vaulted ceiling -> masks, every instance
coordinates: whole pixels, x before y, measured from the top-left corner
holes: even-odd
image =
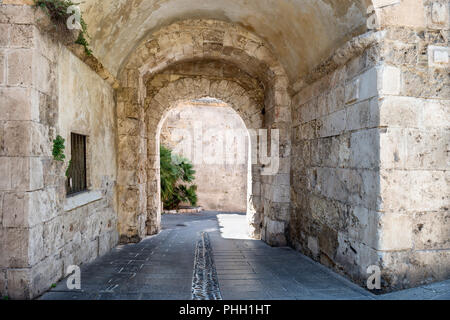
[[[296,81],[331,54],[333,50],[355,35],[366,31],[366,12],[371,0],[107,0],[85,0],[82,5],[85,19],[88,24],[92,47],[96,56],[113,73],[117,73],[120,67],[140,41],[151,33],[174,22],[189,19],[215,19],[238,24],[259,36],[267,42],[286,70],[292,83]]]

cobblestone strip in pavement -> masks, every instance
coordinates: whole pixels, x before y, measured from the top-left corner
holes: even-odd
[[[194,268],[193,281],[192,296],[193,300],[223,300],[220,291],[219,284],[214,261],[214,258],[210,242],[208,233],[202,231],[200,239],[197,244],[195,257]]]

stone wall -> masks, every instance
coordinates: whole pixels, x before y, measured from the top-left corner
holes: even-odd
[[[289,238],[291,245],[324,264],[348,276],[365,287],[368,276],[367,268],[374,264],[382,269],[383,290],[390,291],[448,278],[450,274],[449,251],[450,228],[448,179],[449,121],[448,7],[448,1],[426,1],[420,5],[415,1],[406,1],[377,9],[382,31],[377,33],[376,41],[363,46],[361,39],[374,38],[371,34],[352,41],[339,52],[341,63],[323,64],[324,68],[334,65],[323,77],[304,87],[293,99],[293,133],[292,198],[291,220]],[[357,56],[342,60],[349,51]],[[410,16],[411,6],[417,11]]]
[[[114,102],[112,89],[90,69],[70,53],[67,49],[36,27],[36,11],[28,6],[0,5],[0,144],[0,294],[15,298],[31,298],[39,295],[64,276],[66,268],[70,265],[89,261],[112,248],[117,242],[114,186],[116,173],[115,164]],[[54,161],[52,155],[52,140],[60,133],[68,142],[71,131],[88,134],[90,143],[100,147],[87,150],[91,158],[89,170],[91,192],[88,198],[66,199],[65,176],[67,164]],[[70,145],[66,144],[66,156],[70,159]]]
[[[450,49],[450,10],[448,1],[437,0],[427,1],[406,1],[395,8],[387,8],[380,13],[386,36],[382,42],[381,59],[390,71],[382,80],[387,86],[380,94],[379,108],[380,120],[380,201],[379,210],[382,214],[380,219],[382,231],[379,248],[383,272],[390,289],[399,289],[450,278],[450,191],[449,187],[450,177],[449,147],[450,139],[450,65],[449,61]],[[402,19],[392,19],[396,14]]]
[[[368,260],[377,235],[376,214],[379,190],[379,145],[377,76],[378,72],[374,65],[372,58],[376,48],[372,48],[360,56],[355,58],[328,75],[305,88],[293,98],[293,152],[291,177],[292,181],[292,204],[289,236],[291,245],[324,264],[337,270],[341,270],[357,279],[365,276],[364,267],[375,263]],[[346,255],[355,255],[359,260],[350,262]]]
[[[198,187],[198,205],[202,206],[204,210],[234,212],[247,212],[247,189],[249,165],[248,160],[248,133],[242,120],[233,109],[226,107],[214,107],[198,104],[200,105],[186,105],[170,111],[162,127],[161,134],[161,144],[169,147],[173,150],[181,147],[182,154],[193,162],[196,173],[195,183]],[[235,140],[227,142],[227,133],[232,137],[237,133],[239,141]],[[203,155],[199,160],[194,153],[194,148]],[[208,157],[214,157],[218,160],[211,164]],[[196,138],[195,133],[201,132],[201,136]],[[183,146],[187,147],[186,151]]]

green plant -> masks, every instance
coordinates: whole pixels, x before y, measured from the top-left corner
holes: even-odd
[[[61,30],[68,31],[67,24],[68,19],[70,18],[72,14],[68,12],[68,8],[72,6],[76,6],[80,3],[75,3],[69,0],[34,0],[35,6],[41,8],[51,19],[57,28]],[[80,16],[80,20],[81,30],[79,34],[78,39],[74,42],[83,46],[87,55],[92,55],[92,51],[89,47],[89,43],[87,39],[89,36],[87,30],[87,25],[82,16]]]
[[[160,165],[161,187],[161,199],[165,208],[170,210],[179,208],[180,204],[184,202],[188,202],[194,207],[197,203],[197,186],[191,184],[195,179],[195,171],[191,162],[185,158],[172,154],[171,150],[161,145],[160,152]],[[192,185],[187,186],[183,182]]]
[[[59,134],[54,141],[53,139],[53,148],[52,153],[54,160],[59,161],[64,161],[65,157],[64,153],[65,147],[64,142],[65,144],[65,139],[63,139]]]
[[[9,300],[9,296],[3,296],[3,300]]]
[[[72,164],[72,160],[73,159],[69,160],[69,163],[65,173],[65,175],[68,179],[70,175],[70,172]]]

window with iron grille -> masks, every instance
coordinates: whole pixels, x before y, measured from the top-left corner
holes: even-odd
[[[86,136],[73,133],[71,133],[71,161],[69,167],[67,171],[67,195],[73,195],[87,190],[86,162]]]

